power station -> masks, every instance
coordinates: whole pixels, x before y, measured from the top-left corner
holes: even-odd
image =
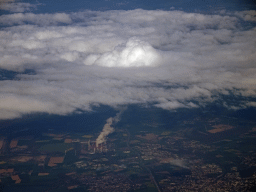
[[[107,146],[107,145],[106,141],[105,141],[101,143],[100,143],[96,141],[98,140],[94,141],[89,140],[88,143],[88,151],[91,153],[99,153],[106,152],[108,151]]]

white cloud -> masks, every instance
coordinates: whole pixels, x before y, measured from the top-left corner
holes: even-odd
[[[13,12],[25,12],[30,11],[36,9],[36,7],[39,5],[27,3],[15,3],[15,0],[1,0],[0,3],[0,10],[3,10]]]
[[[113,51],[107,52],[100,56],[94,55],[90,55],[88,56],[90,57],[85,60],[84,64],[88,65],[95,64],[106,67],[133,67],[152,66],[157,65],[159,62],[159,56],[156,50],[148,43],[135,38],[130,38],[127,42],[125,46],[121,45],[116,46]]]
[[[254,10],[249,10],[245,11],[237,12],[235,14],[240,17],[246,21],[251,21],[255,22],[256,20],[256,11]]]
[[[184,108],[186,106],[176,101],[172,101],[174,102],[169,102],[157,104],[154,106],[169,110],[180,108]]]
[[[0,24],[9,25],[13,25],[18,24],[20,25],[28,23],[44,26],[51,25],[64,24],[68,24],[72,21],[69,15],[65,13],[44,14],[25,13],[14,13],[16,14],[12,14],[4,15],[0,16]]]
[[[0,29],[0,68],[10,70],[21,71],[27,68],[35,70],[34,75],[20,74],[17,79],[0,81],[0,106],[1,110],[0,119],[14,118],[26,113],[41,112],[64,115],[73,112],[77,109],[90,110],[92,105],[101,104],[115,106],[136,103],[153,103],[158,107],[169,110],[174,110],[181,108],[198,107],[219,98],[218,93],[227,95],[231,92],[236,95],[253,98],[256,96],[255,62],[256,58],[256,28],[244,29],[240,26],[237,17],[221,15],[207,15],[196,13],[187,13],[180,11],[160,11],[133,10],[129,11],[89,11],[66,14],[62,13],[46,14],[18,13],[0,16],[0,23],[10,26]],[[246,102],[237,106],[253,106],[255,104]],[[231,108],[237,108],[232,104]]]

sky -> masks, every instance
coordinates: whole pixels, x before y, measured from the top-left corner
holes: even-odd
[[[111,0],[88,1],[76,0],[72,1],[62,0],[49,1],[31,0],[18,1],[12,0],[0,0],[0,120],[5,120],[19,118],[26,114],[42,113],[62,115],[92,111],[95,106],[106,105],[116,109],[133,104],[138,104],[146,107],[151,106],[174,111],[181,108],[194,108],[203,107],[217,100],[224,107],[234,110],[256,106],[256,7],[252,0],[219,1],[187,0],[182,1],[150,0],[146,1],[142,0],[125,1]],[[232,100],[224,100],[222,96],[231,96]]]

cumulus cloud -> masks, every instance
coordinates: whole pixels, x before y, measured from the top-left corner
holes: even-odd
[[[151,103],[155,106],[168,110],[175,110],[179,108],[186,108],[199,107],[218,99],[220,95],[232,94],[252,98],[256,96],[255,62],[256,58],[256,27],[244,28],[240,23],[241,15],[208,15],[196,13],[188,13],[180,11],[148,11],[139,9],[127,11],[88,11],[72,13],[35,14],[31,13],[17,13],[0,16],[0,23],[7,26],[0,29],[0,68],[20,72],[30,68],[36,72],[31,74],[20,73],[15,79],[0,81],[0,105],[1,111],[0,118],[5,119],[19,117],[24,113],[43,112],[62,115],[74,112],[78,109],[85,110],[90,110],[93,105],[103,104],[115,107],[121,105]],[[253,102],[246,100],[233,107],[246,106],[255,106]]]
[[[125,46],[119,45],[114,48],[114,50],[103,54],[104,55],[89,55],[85,61],[84,64],[89,65],[96,64],[101,66],[110,67],[131,67],[152,66],[157,65],[159,62],[159,56],[156,50],[148,43],[135,38],[130,38],[127,42]]]

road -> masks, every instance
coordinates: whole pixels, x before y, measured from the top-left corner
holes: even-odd
[[[161,191],[156,181],[154,176],[153,175],[151,170],[143,164],[140,153],[136,150],[134,151],[137,151],[138,157],[140,159],[140,163],[143,168],[144,168],[149,172],[151,180],[152,180],[156,187],[158,191],[158,192],[162,192]],[[126,142],[127,144],[127,146],[130,150],[130,144],[129,146],[130,138],[130,134],[128,130],[126,129],[125,129],[127,133],[128,137]]]

